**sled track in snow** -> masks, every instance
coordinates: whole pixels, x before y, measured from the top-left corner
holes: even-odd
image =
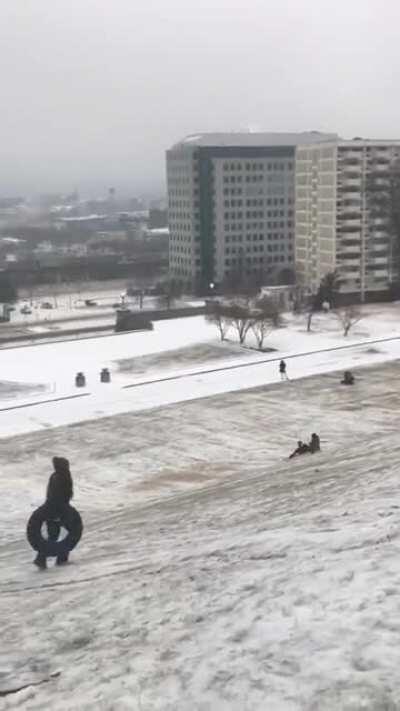
[[[100,535],[104,535],[115,529],[124,533],[129,529],[144,525],[155,526],[167,527],[176,525],[176,518],[192,514],[195,522],[197,514],[195,507],[203,501],[213,503],[216,497],[229,496],[232,502],[246,500],[246,496],[262,497],[265,502],[264,512],[266,527],[274,519],[316,507],[320,508],[320,500],[343,495],[343,488],[348,494],[361,478],[367,477],[369,472],[376,470],[376,462],[370,452],[350,449],[336,456],[328,458],[321,455],[305,456],[305,462],[300,459],[290,464],[286,461],[245,478],[241,477],[208,486],[196,491],[165,497],[131,509],[117,512],[106,517],[94,517],[88,520],[86,527],[86,536],[89,540]],[[134,565],[122,565],[114,570],[97,574],[53,581],[38,577],[35,585],[18,585],[18,580],[9,580],[0,586],[0,595],[5,596],[88,584],[97,581],[131,574],[137,572],[145,577],[158,574],[165,566],[153,566],[144,559]],[[398,505],[392,505],[386,536],[378,538],[371,536],[368,541],[368,546],[391,544],[400,536],[400,528],[397,522],[400,513]],[[5,546],[0,553],[0,560],[4,561],[26,547],[26,543],[20,540],[11,547]],[[387,464],[393,464],[393,455],[400,451],[400,446],[393,448],[390,443]],[[351,554],[354,546],[334,550],[339,555]],[[386,462],[381,450],[374,455],[379,457],[381,468]],[[338,465],[344,461],[347,466],[338,473]],[[314,488],[315,496],[309,497],[309,486]],[[391,435],[386,439],[395,442],[398,435]],[[181,557],[177,550],[176,564],[180,565]],[[90,562],[95,564],[95,556],[90,555]],[[102,559],[108,557],[106,552]],[[272,553],[265,557],[270,558]]]
[[[396,341],[400,340],[400,336],[375,339],[369,339],[355,343],[308,351],[297,353],[287,354],[281,354],[273,357],[260,359],[259,360],[212,368],[197,370],[193,372],[183,373],[173,375],[126,385],[122,386],[122,389],[129,389],[136,388],[147,385],[179,380],[196,376],[241,369],[251,367],[262,365],[273,362],[280,362],[282,357],[286,360],[332,352],[372,345],[380,343]]]

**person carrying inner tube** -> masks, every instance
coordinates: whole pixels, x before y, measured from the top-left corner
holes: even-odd
[[[54,467],[54,471],[50,476],[47,488],[46,500],[45,504],[48,514],[46,522],[47,526],[49,540],[57,542],[60,531],[60,522],[67,514],[68,507],[73,495],[73,483],[68,460],[62,457],[54,457],[52,461]],[[33,562],[40,569],[47,568],[46,555],[39,552]],[[61,565],[68,562],[68,551],[58,556],[56,560],[56,565]]]

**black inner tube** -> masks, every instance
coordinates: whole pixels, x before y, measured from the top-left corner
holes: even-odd
[[[27,525],[27,538],[32,548],[47,557],[58,557],[70,552],[78,543],[82,535],[83,525],[81,517],[78,511],[73,507],[69,505],[64,507],[61,513],[52,512],[45,503],[32,513]],[[52,539],[44,537],[42,533],[42,527],[45,522],[48,522],[52,530]],[[57,541],[62,527],[67,530],[67,534],[65,538]]]

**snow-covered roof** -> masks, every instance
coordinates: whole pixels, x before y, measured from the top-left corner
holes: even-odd
[[[205,147],[216,147],[220,146],[235,147],[243,146],[247,147],[254,146],[294,146],[299,144],[316,143],[323,141],[330,141],[339,139],[336,133],[326,133],[315,131],[294,133],[282,132],[237,132],[205,133],[190,135],[186,137],[173,146],[173,148],[182,147],[186,145]]]

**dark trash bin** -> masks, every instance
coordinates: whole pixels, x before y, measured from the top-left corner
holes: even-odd
[[[76,375],[75,379],[75,383],[76,387],[85,387],[86,383],[86,379],[84,374],[82,373],[84,372],[78,372]]]
[[[100,373],[100,382],[105,383],[109,383],[111,380],[111,376],[110,372],[108,368],[103,368]]]

